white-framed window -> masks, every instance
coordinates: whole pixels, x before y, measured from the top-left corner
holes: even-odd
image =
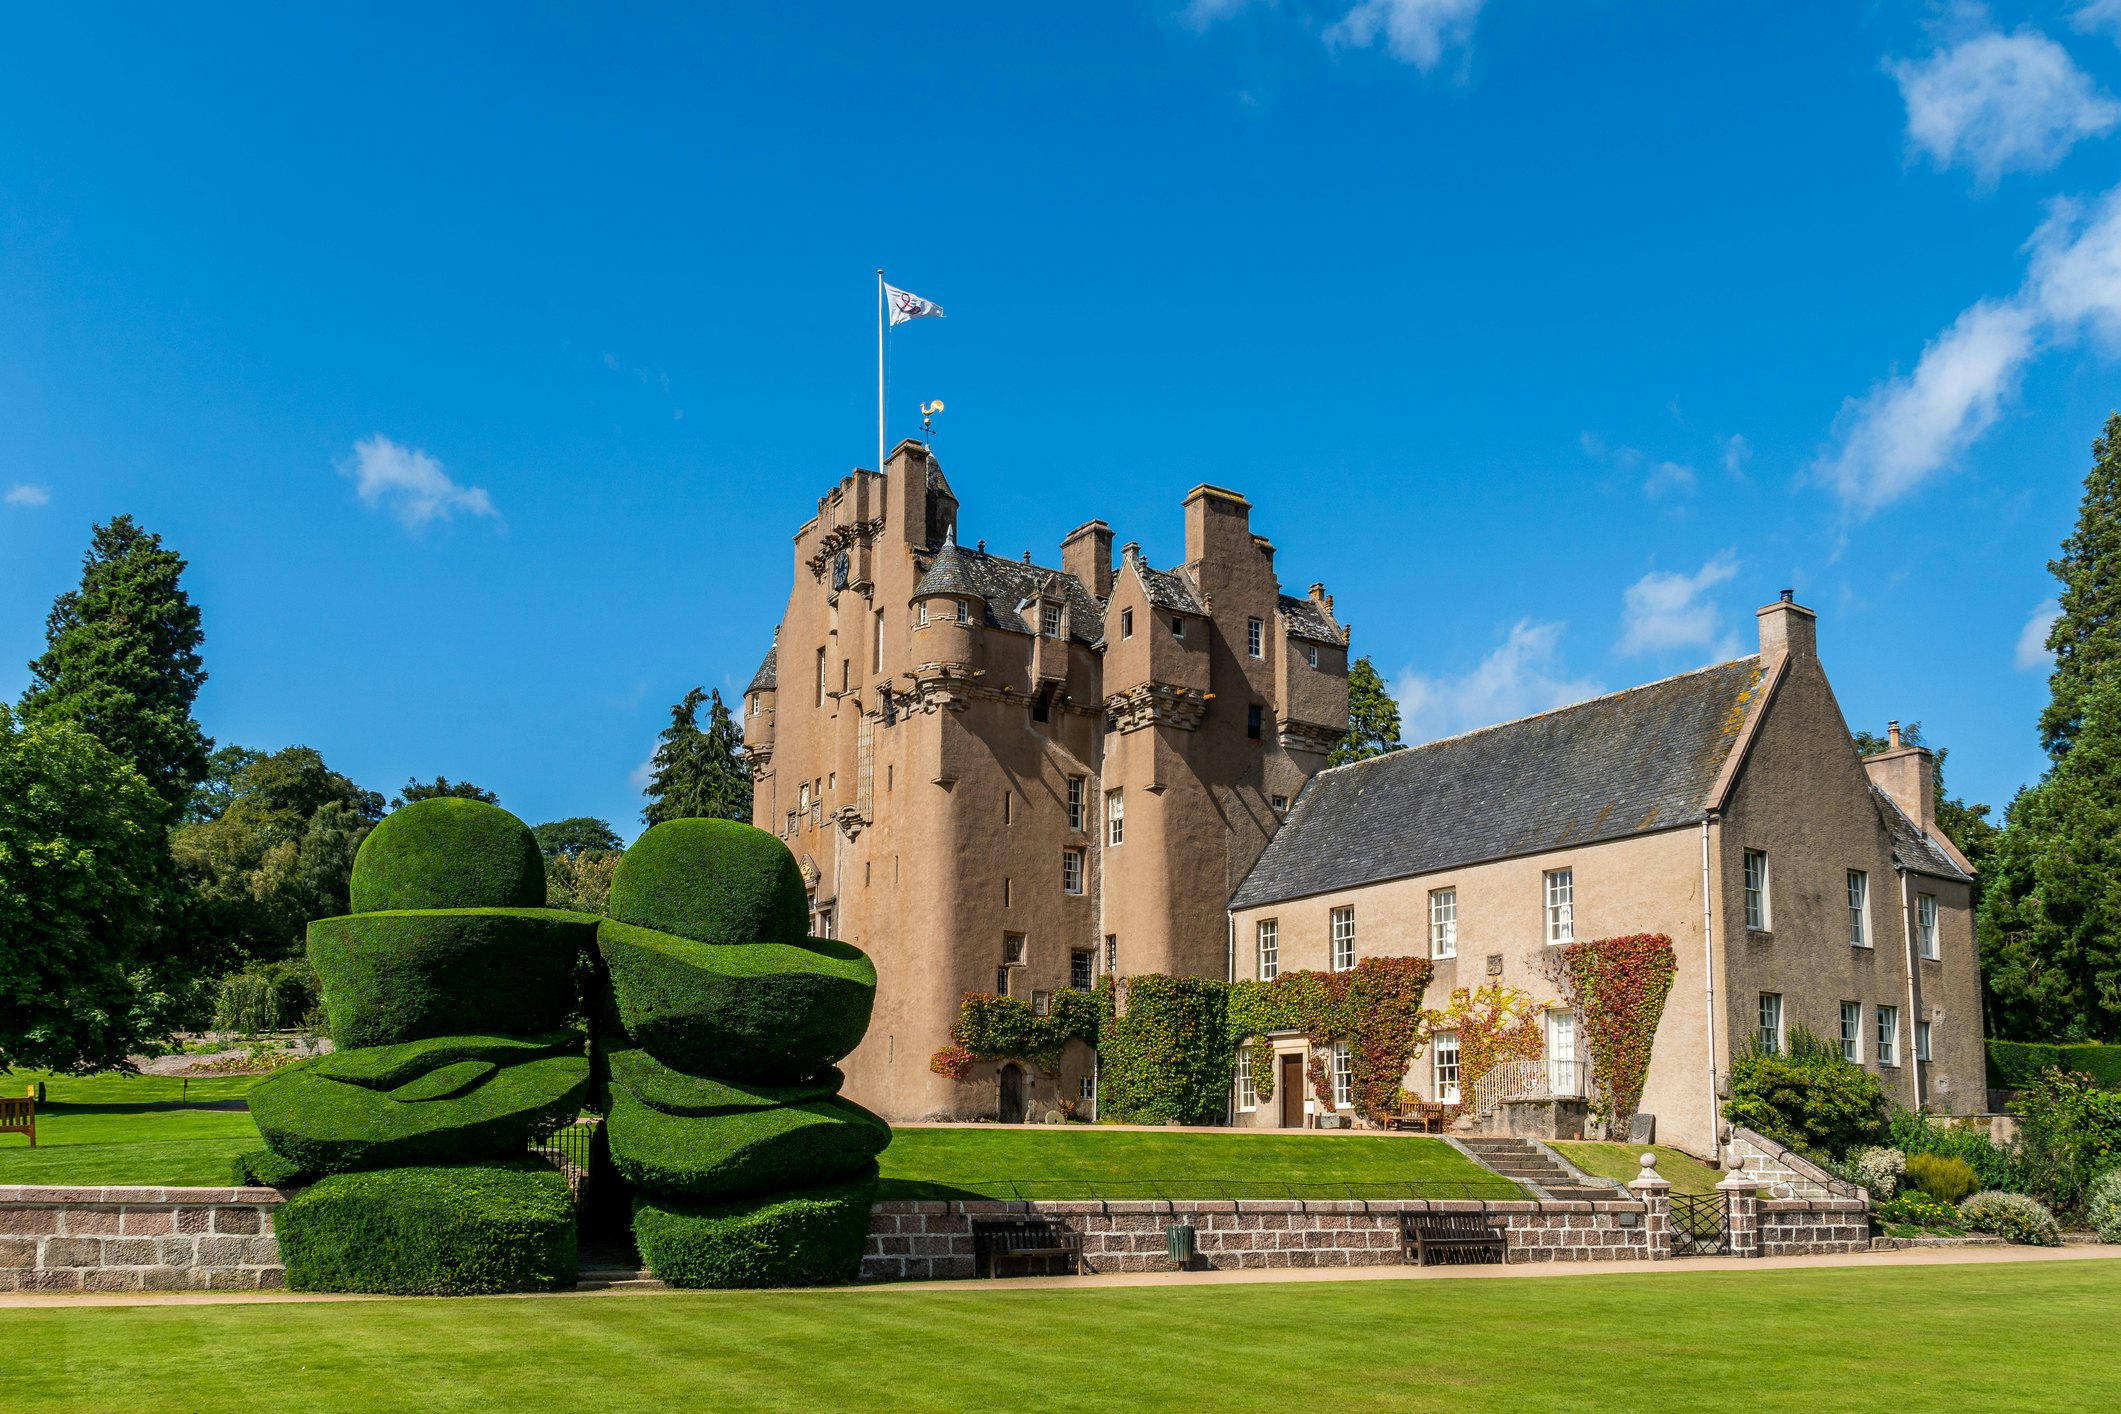
[[[1840,1005],[1840,1042],[1842,1058],[1848,1062],[1861,1064],[1861,1032],[1862,1010],[1860,1003],[1853,1001],[1842,1001]]]
[[[1460,1104],[1460,1058],[1459,1035],[1455,1030],[1431,1033],[1432,1085],[1434,1102],[1442,1104]]]
[[[1331,1046],[1331,1073],[1335,1108],[1345,1108],[1352,1105],[1352,1059],[1348,1041],[1336,1039]]]
[[[1087,1074],[1079,1078],[1078,1089],[1078,1097],[1080,1101],[1088,1103],[1094,1101],[1096,1082],[1094,1076]]]
[[[1926,1020],[1916,1022],[1915,1033],[1915,1053],[1917,1060],[1925,1064],[1931,1061],[1932,1029],[1933,1023]]]
[[[1549,1084],[1553,1093],[1560,1095],[1575,1095],[1577,1090],[1576,1044],[1576,1019],[1573,1011],[1563,1008],[1555,1008],[1546,1013],[1546,1048]]]
[[[1937,960],[1939,956],[1937,929],[1937,903],[1934,895],[1923,893],[1916,896],[1916,926],[1920,957],[1927,960]]]
[[[1275,795],[1271,797],[1271,807],[1277,815],[1286,815],[1289,808],[1289,798],[1282,795]]]
[[[1062,612],[1060,604],[1042,601],[1040,609],[1040,621],[1042,636],[1058,638],[1061,634],[1062,626]]]
[[[1238,1109],[1245,1112],[1256,1111],[1258,1104],[1258,1096],[1251,1065],[1252,1047],[1248,1045],[1238,1049],[1236,1061],[1237,1077]]]
[[[1783,1049],[1783,998],[1781,994],[1764,992],[1758,998],[1758,1039],[1761,1052],[1770,1055],[1779,1055]]]
[[[1122,844],[1124,835],[1124,799],[1122,790],[1112,790],[1105,793],[1105,810],[1107,846],[1116,847]]]
[[[1123,639],[1131,639],[1134,631],[1134,610],[1130,607],[1122,610],[1121,617],[1121,635]]]
[[[1573,942],[1575,938],[1573,910],[1573,869],[1547,871],[1544,876],[1546,940],[1549,945]]]
[[[1247,622],[1247,651],[1249,658],[1263,658],[1264,628],[1263,621],[1257,618],[1249,618]]]
[[[1081,833],[1085,827],[1085,777],[1068,777],[1066,784],[1066,798],[1068,829],[1072,832]]]
[[[1306,648],[1308,666],[1314,669],[1319,667],[1320,656],[1318,646],[1310,643]]]
[[[958,623],[969,623],[971,619],[971,605],[969,601],[961,600],[955,602],[955,616]]]
[[[1849,942],[1852,947],[1867,948],[1871,947],[1868,913],[1868,887],[1867,872],[1851,870],[1847,874],[1847,892],[1849,923]]]
[[[825,704],[827,691],[827,653],[825,648],[819,647],[815,654],[815,683],[816,705],[821,706]]]
[[[885,618],[884,611],[880,609],[873,614],[873,672],[881,673],[884,666],[884,646]]]
[[[1879,1005],[1876,1009],[1876,1062],[1882,1066],[1897,1066],[1899,1062],[1898,1007]]]
[[[1336,971],[1351,971],[1355,965],[1355,919],[1353,906],[1341,906],[1331,910],[1330,916],[1331,970]]]
[[[1453,958],[1456,954],[1456,898],[1455,887],[1432,890],[1429,894],[1429,916],[1431,957],[1438,959]]]
[[[916,626],[925,627],[929,622],[929,603],[924,600],[919,602],[916,608]]]
[[[1105,969],[1108,974],[1116,972],[1117,960],[1117,940],[1116,935],[1107,935],[1104,941],[1105,949]]]
[[[1175,615],[1170,620],[1172,637],[1182,640],[1186,635],[1186,627],[1184,619]]]
[[[1273,981],[1278,975],[1278,919],[1259,920],[1256,931],[1257,939],[1258,979],[1262,981]]]
[[[1084,851],[1078,848],[1068,848],[1063,850],[1063,889],[1066,894],[1081,894],[1084,890]]]
[[[1764,850],[1745,850],[1743,858],[1745,923],[1748,928],[1757,931],[1769,931],[1770,919],[1768,858]]]

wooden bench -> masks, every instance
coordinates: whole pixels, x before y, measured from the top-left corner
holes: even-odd
[[[1426,1133],[1440,1132],[1449,1128],[1456,1119],[1460,1106],[1417,1101],[1403,1106],[1399,1112],[1386,1120],[1386,1127],[1390,1129],[1418,1129]]]
[[[1503,1231],[1489,1225],[1483,1215],[1475,1213],[1409,1214],[1402,1220],[1408,1255],[1416,1265],[1501,1263],[1506,1259],[1506,1245]]]
[[[0,1098],[0,1132],[18,1132],[28,1135],[30,1147],[36,1147],[35,1098],[20,1098]]]
[[[1082,1245],[1081,1234],[1046,1219],[1038,1218],[975,1220],[972,1226],[976,1274],[988,1278],[1000,1276],[1003,1262],[1020,1262],[1027,1265],[1058,1260],[1065,1275],[1078,1272]]]

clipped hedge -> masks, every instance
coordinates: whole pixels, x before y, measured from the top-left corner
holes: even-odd
[[[450,1084],[438,1098],[420,1076],[387,1090],[333,1073],[366,1060],[357,1053],[296,1064],[261,1081],[249,1094],[250,1113],[271,1149],[298,1168],[321,1174],[499,1158],[522,1153],[532,1136],[577,1112],[590,1087],[587,1056],[548,1054],[506,1064],[491,1055],[449,1059],[434,1069],[463,1072],[466,1065],[483,1070],[469,1085]],[[498,1042],[494,1049],[505,1059],[507,1038],[457,1038],[464,1042]]]
[[[342,1050],[386,1046],[427,1037],[484,1032],[545,1032],[560,1026],[578,1005],[575,972],[579,958],[594,942],[596,917],[541,909],[470,908],[362,913],[313,921],[308,928],[308,955],[318,974],[333,1040]]]
[[[527,1159],[495,1164],[399,1168],[326,1177],[291,1197],[274,1214],[274,1227],[290,1288],[299,1291],[344,1291],[414,1295],[452,1295],[543,1290],[573,1284],[576,1272],[575,1214],[566,1180],[557,1170],[540,1161]]]
[[[609,974],[612,1014],[605,1018],[604,1033],[615,1047],[640,1046],[673,1068],[744,1082],[787,1085],[816,1076],[855,1048],[867,1028],[874,999],[876,968],[857,947],[829,939],[809,939],[800,944],[713,945],[608,919],[597,928],[597,945]]]
[[[260,1186],[278,1188],[296,1186],[314,1175],[268,1148],[239,1152],[232,1161],[231,1182],[236,1187]]]
[[[416,909],[525,908],[542,906],[546,896],[544,861],[532,831],[521,821],[497,806],[466,798],[438,797],[410,804],[385,817],[366,837],[357,852],[351,879],[351,910],[356,913]]]
[[[668,1115],[652,1107],[621,1086],[613,1086],[605,1127],[613,1162],[622,1175],[647,1193],[704,1200],[732,1200],[810,1185],[868,1167],[890,1142],[891,1132],[884,1120],[839,1097],[736,1113],[705,1116]]]
[[[703,1204],[635,1195],[633,1226],[644,1261],[656,1276],[673,1286],[723,1288],[816,1285],[850,1282],[856,1278],[868,1234],[878,1175],[873,1165],[851,1178],[776,1197],[731,1203]]]
[[[808,900],[801,872],[788,848],[774,835],[738,821],[682,818],[652,826],[627,849],[613,876],[608,905],[610,915],[623,922],[712,945],[765,943],[802,946],[808,930]]]
[[[2121,1090],[2121,1045],[2032,1043],[1991,1040],[1987,1042],[1987,1084],[1994,1089],[2028,1089],[2039,1083],[2043,1071],[2050,1068],[2087,1073],[2104,1088]]]
[[[630,1049],[603,1054],[610,1079],[664,1114],[698,1116],[724,1114],[820,1100],[835,1096],[845,1081],[838,1067],[829,1067],[813,1079],[791,1086],[744,1085],[685,1073],[664,1064],[642,1050]]]

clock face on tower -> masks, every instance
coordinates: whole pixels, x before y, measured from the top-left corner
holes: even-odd
[[[850,557],[847,551],[843,550],[835,555],[832,564],[832,588],[836,591],[846,589],[849,579]]]

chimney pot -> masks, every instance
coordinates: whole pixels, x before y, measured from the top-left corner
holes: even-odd
[[[1779,598],[1779,602],[1784,603],[1793,603],[1794,590],[1790,588],[1785,588],[1780,591]]]
[[[1900,723],[1896,720],[1890,720],[1888,726],[1888,744],[1890,749],[1898,749],[1903,745],[1902,741]]]

